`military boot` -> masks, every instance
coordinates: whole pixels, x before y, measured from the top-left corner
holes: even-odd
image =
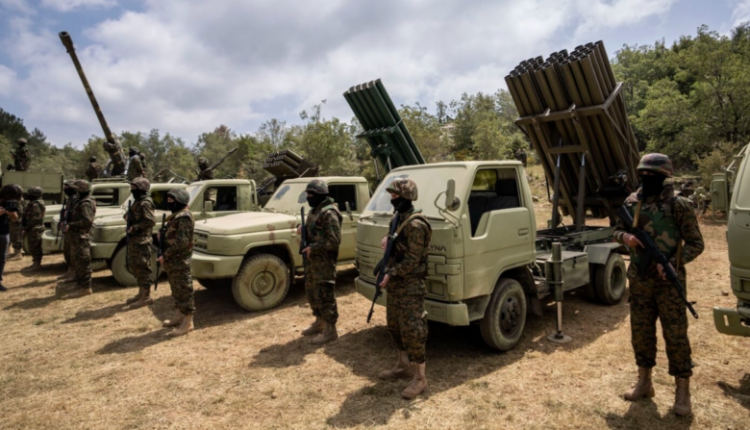
[[[132,303],[127,307],[130,309],[136,309],[152,304],[154,300],[150,296],[150,289],[142,288],[138,288],[140,289],[138,300]]]
[[[167,333],[167,336],[175,337],[184,335],[194,330],[193,319],[193,314],[184,315],[184,316],[180,325],[179,328],[171,332]]]
[[[675,377],[676,386],[675,399],[673,411],[677,416],[689,416],[692,414],[691,397],[689,385],[689,378],[685,378]]]
[[[75,272],[72,267],[69,267],[67,272],[57,277],[56,280],[64,280],[70,278],[75,278]]]
[[[321,345],[338,339],[338,335],[335,324],[325,323],[325,327],[324,331],[317,336],[312,340],[312,344]]]
[[[425,363],[421,363],[417,364],[413,364],[414,369],[415,373],[413,378],[410,384],[403,390],[401,394],[404,399],[411,400],[415,398],[424,391],[427,387],[427,382],[425,372]]]
[[[144,289],[140,288],[135,296],[128,299],[126,299],[126,305],[130,305],[139,301],[143,295]]]
[[[22,258],[22,251],[19,249],[18,249],[14,251],[14,252],[10,257],[6,258],[6,261],[14,261],[21,260]]]
[[[320,316],[316,316],[315,321],[306,329],[300,333],[304,336],[309,336],[318,334],[323,332],[325,328],[325,323]]]
[[[392,369],[381,372],[378,376],[381,379],[385,380],[402,378],[406,379],[414,377],[414,366],[411,365],[408,358],[408,353],[405,351],[398,350],[398,360],[396,364]]]
[[[652,368],[638,367],[638,382],[634,387],[624,393],[624,398],[629,401],[635,401],[649,397],[654,397],[655,393],[651,377],[652,375]]]
[[[90,286],[85,288],[79,288],[68,295],[64,298],[70,299],[82,297],[94,294]]]
[[[32,266],[28,266],[22,269],[21,270],[25,272],[29,272],[38,271],[42,268],[41,263],[41,261],[34,260]]]
[[[184,315],[177,309],[175,309],[175,315],[173,318],[169,319],[163,321],[162,326],[166,328],[167,327],[175,327],[181,324],[184,318]]]

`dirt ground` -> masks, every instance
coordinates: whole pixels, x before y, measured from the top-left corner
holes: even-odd
[[[123,312],[122,305],[136,290],[119,288],[108,271],[95,272],[94,295],[74,300],[57,300],[54,296],[54,277],[65,271],[60,256],[45,258],[45,271],[30,276],[18,271],[30,261],[8,263],[5,281],[10,290],[0,296],[0,429],[221,429],[225,428],[304,429],[329,428],[493,428],[516,429],[582,428],[603,429],[680,428],[750,429],[750,339],[718,335],[712,323],[712,306],[734,306],[729,284],[725,226],[703,222],[707,246],[703,255],[689,267],[689,291],[701,318],[689,322],[696,369],[692,380],[694,417],[679,419],[669,413],[674,394],[661,339],[655,377],[656,399],[632,404],[621,399],[621,393],[634,383],[636,372],[630,341],[627,299],[613,307],[597,305],[570,294],[564,308],[565,331],[574,341],[560,346],[545,340],[554,330],[554,306],[546,306],[544,317],[529,317],[524,337],[514,350],[501,354],[484,347],[476,327],[450,327],[431,323],[428,347],[427,373],[430,385],[427,394],[410,403],[399,398],[405,382],[380,382],[375,375],[394,363],[395,356],[385,324],[385,310],[379,306],[371,324],[365,322],[369,302],[354,292],[355,268],[339,271],[340,340],[317,348],[299,334],[312,320],[299,279],[280,309],[259,313],[245,313],[233,302],[230,290],[207,290],[196,284],[196,331],[185,337],[168,340],[159,322],[171,314],[172,302],[163,277],[152,307]]]

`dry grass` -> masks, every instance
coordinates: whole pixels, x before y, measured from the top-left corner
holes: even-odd
[[[554,330],[554,311],[550,305],[542,318],[530,317],[524,338],[515,350],[501,354],[484,348],[474,327],[430,326],[427,369],[430,386],[427,395],[411,403],[399,398],[403,382],[381,382],[374,376],[395,361],[382,308],[378,308],[372,324],[364,323],[369,303],[353,291],[354,268],[339,272],[340,341],[316,349],[298,334],[311,320],[299,281],[280,309],[256,314],[241,312],[227,291],[208,291],[196,285],[196,331],[180,339],[167,340],[158,322],[170,314],[171,302],[165,282],[158,290],[154,307],[122,312],[121,305],[135,290],[118,288],[107,270],[96,274],[93,297],[62,301],[53,299],[53,277],[63,271],[59,256],[47,259],[48,269],[30,278],[17,271],[29,261],[9,263],[5,282],[11,291],[0,294],[0,429],[169,429],[286,428],[297,429],[384,427],[398,429],[431,428],[521,428],[525,429],[578,428],[638,429],[643,428],[749,428],[750,388],[747,383],[749,339],[719,336],[712,325],[711,306],[734,306],[734,297],[721,295],[728,290],[727,255],[723,225],[703,224],[708,249],[690,268],[690,294],[702,319],[691,322],[690,331],[696,365],[693,389],[695,417],[680,420],[669,413],[674,394],[661,341],[655,376],[657,395],[653,402],[627,403],[619,395],[634,382],[635,366],[629,341],[628,302],[612,307],[599,306],[571,295],[565,305],[565,332],[573,337],[573,343],[558,347],[544,338]]]

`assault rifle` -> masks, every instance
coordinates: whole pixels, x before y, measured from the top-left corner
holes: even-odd
[[[374,307],[378,298],[382,293],[382,289],[380,285],[385,277],[387,267],[393,248],[394,242],[397,236],[396,232],[399,222],[399,216],[395,213],[389,227],[388,238],[385,252],[383,257],[373,270],[373,274],[376,275],[375,292],[367,318],[367,322],[369,323],[374,312]]]
[[[301,209],[301,238],[299,252],[302,256],[303,262],[304,274],[303,279],[306,279],[307,271],[307,258],[306,254],[301,251],[309,246],[308,245],[307,231],[305,223],[305,210],[303,206]]]
[[[64,234],[63,230],[66,223],[67,218],[67,214],[69,210],[70,198],[66,198],[63,203],[60,213],[60,219],[58,223],[58,229],[55,242],[56,245],[60,242],[58,246],[58,250],[61,249],[62,245],[64,241]]]
[[[163,214],[162,219],[162,223],[157,236],[158,244],[158,248],[156,268],[154,287],[155,292],[158,288],[158,279],[160,274],[159,270],[161,266],[158,259],[163,256],[164,250],[166,227],[165,220],[166,222],[166,214]]]
[[[238,148],[237,146],[229,151],[218,161],[204,170],[212,171],[218,167],[220,165],[230,156],[239,149]],[[197,176],[196,181],[201,181],[200,177],[201,171],[196,170]]]
[[[642,244],[646,255],[642,266],[639,267],[639,272],[644,271],[652,261],[661,265],[665,275],[677,292],[680,298],[685,304],[694,318],[698,319],[698,315],[694,308],[692,303],[687,300],[685,293],[685,288],[680,281],[675,270],[670,264],[668,258],[660,252],[656,244],[648,233],[643,230],[633,226],[633,219],[628,209],[623,205],[618,209],[617,214],[620,219],[624,222],[630,233],[635,235]]]
[[[129,252],[128,248],[130,237],[130,229],[132,226],[132,216],[131,212],[132,204],[132,200],[128,200],[128,208],[126,214],[126,234],[125,238],[126,258],[126,269],[130,272],[129,263]]]

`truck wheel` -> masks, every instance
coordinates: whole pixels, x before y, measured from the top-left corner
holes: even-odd
[[[137,281],[134,275],[127,269],[126,260],[126,255],[127,253],[126,246],[121,246],[116,251],[114,256],[109,264],[109,266],[115,280],[123,286],[137,286]],[[152,245],[151,254],[151,267],[154,271],[156,267],[156,256],[158,251],[156,247]],[[154,279],[161,274],[161,270],[159,270],[158,274],[155,274]]]
[[[201,286],[208,290],[213,290],[225,288],[231,286],[232,282],[232,278],[221,278],[219,279],[196,279]]]
[[[625,293],[626,275],[626,267],[622,256],[615,253],[611,253],[605,265],[597,265],[595,273],[594,288],[598,302],[608,305],[614,305],[620,302]]]
[[[261,311],[271,309],[279,305],[288,294],[291,279],[287,265],[278,257],[268,254],[260,254],[252,257],[243,262],[242,266],[232,282],[232,291],[236,302],[244,309],[248,311]]]
[[[524,330],[527,310],[526,298],[522,287],[517,280],[506,278],[501,278],[496,286],[492,295],[484,317],[480,323],[480,329],[483,340],[489,347],[502,351],[506,351],[514,347],[518,342]]]

